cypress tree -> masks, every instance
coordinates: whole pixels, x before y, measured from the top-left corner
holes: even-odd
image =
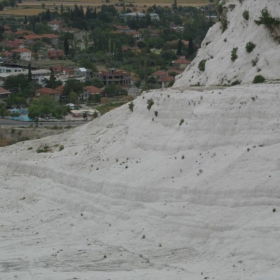
[[[68,55],[69,51],[69,43],[67,37],[65,37],[64,42],[64,49],[65,55]]]
[[[182,42],[180,38],[178,41],[177,54],[178,55],[182,55]]]
[[[188,55],[190,56],[194,53],[194,49],[193,42],[192,38],[189,39],[188,51]]]
[[[29,62],[28,67],[28,79],[31,83],[32,79],[32,74],[31,69],[31,65]]]

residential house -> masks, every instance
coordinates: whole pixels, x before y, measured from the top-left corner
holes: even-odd
[[[151,21],[159,21],[160,19],[158,14],[156,13],[150,13],[149,16],[150,14]]]
[[[160,70],[157,71],[151,74],[151,76],[157,79],[160,78],[164,77],[169,75],[168,71]]]
[[[122,26],[116,25],[115,27],[117,31],[124,32],[129,32],[133,30],[128,26]]]
[[[48,58],[51,59],[63,59],[65,55],[64,52],[65,51],[59,50],[52,50],[48,52]]]
[[[19,37],[19,39],[22,39],[24,43],[28,44],[32,44],[36,41],[41,40],[42,37],[39,35],[33,34],[35,35],[24,35]]]
[[[171,29],[176,31],[177,32],[183,32],[184,31],[184,27],[183,26],[179,26],[171,25],[170,27]]]
[[[144,18],[146,15],[144,13],[138,12],[133,12],[131,13],[124,13],[119,15],[119,17],[125,20],[129,19],[129,18],[133,19],[137,19]]]
[[[187,65],[188,65],[192,62],[186,59],[186,58],[182,56],[183,57],[181,57],[176,60],[172,62],[174,66],[175,67],[181,69],[185,69]]]
[[[25,35],[34,35],[35,33],[29,30],[19,30],[15,32],[14,31],[14,35],[22,36]]]
[[[102,94],[103,90],[103,89],[98,88],[94,86],[88,86],[84,87],[83,99],[87,99],[94,96],[94,95],[98,95]]]
[[[0,73],[7,73],[18,72],[22,72],[26,69],[18,67],[14,67],[0,66]]]
[[[2,87],[0,87],[0,100],[8,100],[10,97],[11,92],[7,90]]]
[[[158,79],[159,85],[161,88],[165,88],[169,86],[170,84],[174,82],[175,78],[172,76],[165,76],[163,77],[162,77]]]
[[[97,72],[93,72],[93,78],[96,78],[102,81],[105,86],[106,86],[112,83],[125,87],[128,87],[130,84],[131,77],[129,72],[121,71],[116,70],[115,68],[111,68],[108,72],[103,71]]]
[[[84,118],[85,115],[88,120],[88,116],[91,120],[92,119],[96,117],[100,116],[100,112],[94,109],[82,109],[80,110],[71,110],[71,114],[73,118]]]
[[[26,48],[17,48],[19,49],[15,49],[11,51],[12,55],[15,55],[16,58],[19,59],[27,61],[31,61],[32,59],[32,54],[31,50],[30,50]]]
[[[82,42],[87,36],[88,38],[89,32],[85,31],[75,28],[61,28],[61,31],[66,33],[70,33],[74,35],[74,39],[77,41],[81,40]]]
[[[40,38],[44,38],[50,40],[52,46],[57,47],[58,45],[59,37],[61,36],[54,34],[44,34],[40,36],[42,37]]]
[[[49,22],[48,21],[48,26],[50,26],[53,31],[60,31],[60,30],[62,27],[62,22],[58,20],[53,20]]]
[[[74,76],[79,77],[84,77],[85,82],[86,81],[92,78],[92,71],[91,69],[87,69],[83,67],[79,67],[81,68],[75,68],[74,71]]]
[[[49,96],[53,97],[56,101],[59,101],[60,100],[61,92],[58,91],[50,88],[42,87],[44,88],[37,89],[35,92],[35,96],[38,97],[45,96]]]
[[[46,76],[50,76],[51,71],[47,69],[40,69],[36,70],[32,70],[31,75],[32,73],[32,79],[37,81],[41,79],[41,77]],[[0,85],[3,85],[5,81],[8,77],[15,76],[22,74],[26,76],[28,75],[28,70],[26,69],[23,71],[19,72],[1,73],[0,74]]]
[[[1,57],[7,57],[11,56],[12,53],[8,51],[5,51],[0,53]]]
[[[55,88],[56,92],[57,91],[62,95],[63,94],[63,90],[65,86],[66,85],[61,85]]]
[[[61,65],[55,65],[52,67],[54,72],[57,73],[65,74],[69,75],[73,75],[74,74],[74,70],[73,68],[69,68]]]
[[[7,40],[3,41],[3,45],[10,48],[25,48],[26,46],[25,42],[23,40],[19,39],[14,39],[16,40]]]

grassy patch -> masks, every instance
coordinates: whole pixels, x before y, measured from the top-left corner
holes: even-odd
[[[69,60],[38,60],[40,61],[33,62],[32,65],[37,66],[41,68],[49,68],[55,65],[59,65],[67,67],[76,66],[77,64]]]
[[[102,105],[96,107],[95,109],[99,111],[101,114],[102,115],[112,110],[121,106],[127,102],[120,102],[118,103],[110,103]]]

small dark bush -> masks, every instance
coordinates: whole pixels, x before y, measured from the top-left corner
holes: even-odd
[[[184,119],[181,119],[179,124],[180,126],[184,123]]]
[[[245,10],[243,13],[243,18],[248,21],[249,19],[249,11]]]
[[[198,65],[198,69],[203,72],[205,71],[205,65],[207,60],[201,60]]]
[[[240,83],[241,82],[237,80],[233,82],[232,81],[231,86],[239,85]]]
[[[148,101],[147,99],[147,105],[148,103],[147,109],[150,110],[151,108],[154,104],[154,103],[153,99],[149,99]]]
[[[47,145],[43,145],[45,146],[41,146],[37,149],[37,153],[46,153],[50,151],[52,149]]]
[[[134,103],[132,102],[130,102],[128,106],[131,111],[132,113],[133,111]]]
[[[261,16],[258,21],[257,19],[255,22],[255,23],[259,25],[263,24],[267,26],[279,26],[280,24],[280,19],[278,18],[273,18],[268,11],[267,8],[264,8],[261,12]]]
[[[154,112],[156,117],[158,116],[158,111],[156,111]]]
[[[257,75],[257,77],[256,75],[253,81],[254,84],[258,83],[262,83],[265,82],[265,78],[261,75]]]
[[[235,49],[234,47],[231,53],[231,60],[234,61],[238,58],[237,54],[238,48],[236,47]]]
[[[251,53],[254,49],[256,46],[254,43],[250,42],[249,41],[246,45],[246,51],[249,53]]]
[[[256,58],[252,60],[252,66],[256,66],[258,62],[258,61],[259,60],[257,56]]]

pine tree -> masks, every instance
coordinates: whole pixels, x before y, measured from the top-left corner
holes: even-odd
[[[60,8],[60,12],[61,18],[62,18],[64,10],[63,4],[61,4]]]
[[[192,38],[189,39],[188,51],[188,55],[190,56],[194,53],[194,49],[193,42]]]
[[[65,37],[64,42],[64,50],[66,57],[68,55],[69,51],[69,43],[67,37]]]
[[[182,55],[182,42],[180,38],[178,41],[177,51],[177,55]]]
[[[174,4],[173,2],[172,6],[175,11],[177,8],[177,0],[174,0]]]
[[[31,65],[29,62],[28,67],[28,79],[31,83],[32,79],[32,74],[31,69]]]

